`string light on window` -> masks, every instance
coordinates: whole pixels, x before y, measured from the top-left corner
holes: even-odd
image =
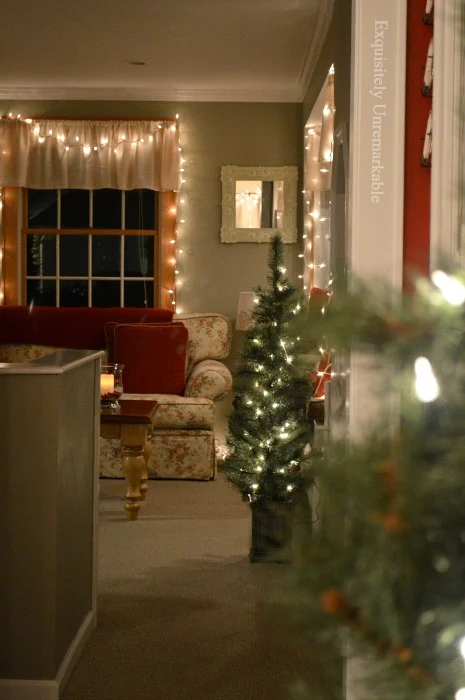
[[[179,115],[176,115],[176,123],[171,119],[155,120],[147,120],[147,128],[144,121],[140,121],[142,132],[135,129],[131,134],[127,128],[123,131],[115,126],[114,132],[109,132],[108,124],[102,123],[102,129],[92,137],[92,141],[84,135],[88,127],[84,120],[81,127],[78,120],[72,120],[68,121],[70,133],[66,133],[66,128],[61,120],[24,118],[19,114],[10,113],[6,119],[19,121],[29,129],[34,142],[38,145],[46,147],[48,141],[53,140],[62,148],[64,154],[68,154],[72,151],[80,151],[86,159],[99,156],[101,152],[107,151],[119,157],[128,148],[153,148],[154,137],[159,140],[158,133],[164,131],[174,132],[179,131]],[[180,311],[177,307],[176,290],[180,283],[179,276],[179,270],[175,269],[172,282],[169,286],[172,307],[179,313]],[[179,145],[180,160],[179,165],[178,195],[186,181],[185,174],[185,160],[182,156],[182,146]],[[172,254],[177,268],[178,253],[176,248],[177,240],[173,243]],[[180,215],[176,207],[173,212],[173,216]],[[181,224],[185,224],[185,216],[179,218]],[[82,133],[75,134],[80,128]],[[184,205],[185,197],[180,200]],[[56,121],[57,127],[53,126]]]
[[[329,203],[329,185],[333,156],[334,98],[334,66],[331,66],[324,89],[324,105],[322,110],[311,114],[312,123],[305,127],[305,166],[303,198],[304,233],[302,237],[303,241],[303,273],[301,277],[304,291],[308,298],[314,287],[326,289],[328,284],[329,262]]]
[[[7,117],[1,117],[4,119],[19,121],[29,127],[34,135],[37,136],[37,142],[42,145],[50,138],[62,144],[66,152],[73,148],[80,148],[85,155],[95,152],[99,152],[105,149],[110,149],[116,153],[120,147],[124,147],[128,145],[134,146],[139,144],[144,145],[146,141],[152,144],[153,140],[153,133],[140,134],[128,140],[127,134],[123,132],[116,136],[116,141],[110,144],[108,137],[96,137],[96,143],[83,143],[81,137],[77,135],[68,139],[63,133],[59,133],[51,128],[48,128],[46,132],[42,130],[45,124],[55,120],[50,119],[34,120],[30,118],[25,118],[18,114],[9,113]],[[149,123],[154,124],[156,129],[168,129],[175,132],[178,126],[172,124],[172,119],[167,119]],[[75,122],[72,127],[75,128]]]
[[[178,240],[181,233],[182,236],[182,227],[179,225],[185,223],[185,219],[180,217],[180,210],[185,202],[185,198],[181,196],[181,188],[185,180],[182,175],[185,171],[184,165],[185,161],[182,155],[183,149],[179,142],[178,151],[180,155],[179,160],[179,168],[177,198],[176,205],[170,208],[169,212],[177,219],[177,225],[175,229],[175,237],[169,241],[172,246],[172,257],[170,262],[173,264],[173,273],[172,288],[168,290],[171,297],[171,305],[175,313],[180,314],[181,310],[177,304],[177,293],[180,287],[182,287],[183,281],[180,276],[179,263],[179,256],[182,256],[183,249],[178,247]],[[179,118],[179,114],[176,114],[176,125],[171,125],[170,129],[175,131],[180,128],[178,122]]]
[[[179,176],[177,208],[178,220],[178,228],[176,229],[177,241],[183,242],[184,237],[186,220],[184,211],[186,200],[186,161],[184,154],[183,145],[181,141],[181,133],[179,127],[179,122],[180,116],[178,112],[175,116],[176,120],[176,126],[179,130],[179,145],[178,150],[180,155],[179,160]],[[182,287],[184,282],[179,269],[175,270],[176,289]],[[184,263],[181,261],[184,251],[182,246],[177,249],[177,269],[180,262],[182,267]],[[181,309],[174,307],[177,314],[181,313]]]

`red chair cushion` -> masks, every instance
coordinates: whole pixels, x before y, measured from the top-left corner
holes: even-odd
[[[107,356],[107,362],[111,363],[115,362],[114,358],[115,354],[114,348],[115,346],[115,339],[114,330],[119,325],[141,325],[137,323],[121,323],[121,321],[110,321],[105,324],[105,333]],[[159,321],[161,322],[154,321],[143,325],[184,325],[179,321],[170,322],[168,321]]]
[[[188,329],[182,324],[161,325],[137,324],[122,324],[116,326],[114,330],[114,362],[123,364],[123,388],[125,393],[155,393],[183,395],[186,377],[185,373],[188,335]]]

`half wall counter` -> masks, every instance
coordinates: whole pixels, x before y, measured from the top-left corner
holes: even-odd
[[[46,357],[27,363],[0,363],[0,593],[0,700],[57,700],[96,622],[99,431],[100,404],[99,395],[100,365],[103,351],[61,350]]]

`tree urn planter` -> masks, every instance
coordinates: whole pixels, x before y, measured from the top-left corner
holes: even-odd
[[[250,504],[252,517],[251,546],[249,556],[250,562],[288,563],[292,561],[292,540],[294,501],[286,502],[259,500]]]

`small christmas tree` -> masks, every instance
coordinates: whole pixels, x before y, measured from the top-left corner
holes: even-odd
[[[299,369],[299,339],[293,331],[293,325],[302,308],[299,294],[285,277],[281,236],[277,235],[271,241],[269,256],[269,289],[256,288],[256,307],[252,315],[253,326],[248,334],[235,378],[234,410],[229,422],[228,455],[221,468],[228,479],[242,494],[243,499],[253,503],[261,501],[274,502],[290,502],[301,481],[300,467],[310,436],[310,427],[305,418],[305,404],[310,392],[310,386],[304,372]]]

